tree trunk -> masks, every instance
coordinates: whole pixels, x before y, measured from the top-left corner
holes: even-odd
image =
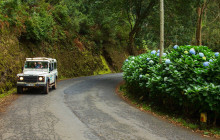
[[[196,44],[199,46],[203,45],[202,44],[202,16],[204,12],[204,10],[205,10],[207,6],[210,1],[211,0],[206,1],[208,0],[204,0],[204,3],[200,6],[198,6],[197,10],[198,20],[197,18],[197,23],[196,38]]]
[[[128,51],[130,55],[134,55],[134,33],[132,32],[129,33],[128,47]]]
[[[137,12],[138,16],[135,22],[135,24],[133,28],[131,28],[131,32],[129,34],[128,47],[128,51],[130,55],[135,55],[134,49],[134,45],[135,37],[139,32],[141,28],[141,26],[146,18],[147,17],[148,17],[150,13],[156,2],[155,0],[151,0],[149,4],[142,13],[138,12],[138,14]]]
[[[203,45],[202,44],[202,40],[201,36],[202,30],[202,12],[201,7],[198,7],[197,10],[198,17],[197,22],[196,38],[196,44],[199,46]]]
[[[135,47],[134,44],[136,34],[138,34],[140,30],[140,25],[142,21],[139,19],[138,19],[135,24],[133,28],[129,34],[128,49],[129,54],[131,55],[135,55],[134,48]]]

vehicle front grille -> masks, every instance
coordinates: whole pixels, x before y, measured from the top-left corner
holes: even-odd
[[[24,82],[29,82],[30,83],[39,81],[38,80],[38,76],[24,76]]]

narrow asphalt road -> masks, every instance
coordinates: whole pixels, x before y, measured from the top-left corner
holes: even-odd
[[[139,110],[129,105],[119,98],[115,92],[116,85],[122,80],[122,74],[110,74],[106,75],[76,78],[59,82],[57,90],[51,90],[48,95],[41,94],[39,90],[30,90],[26,92],[21,96],[9,107],[7,112],[3,114],[0,114],[0,139],[3,140],[152,140],[175,139],[182,140],[201,139],[205,139],[205,138],[186,129],[178,127],[165,121],[156,118],[150,114],[142,112]]]

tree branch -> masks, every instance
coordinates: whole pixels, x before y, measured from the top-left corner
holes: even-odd
[[[127,0],[128,8],[127,6],[126,10],[128,21],[130,25],[130,28],[132,31],[133,27],[132,23],[131,19],[132,21],[130,14],[130,5],[129,0]]]

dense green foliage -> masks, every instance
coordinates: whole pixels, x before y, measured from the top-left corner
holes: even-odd
[[[203,44],[209,46],[214,50],[217,51],[219,51],[219,47],[220,41],[219,37],[220,35],[220,18],[219,13],[220,15],[220,11],[219,4],[220,6],[220,1],[216,0],[212,1],[214,2],[210,2],[207,8],[204,18],[202,34],[203,40]]]
[[[95,43],[95,49],[100,52],[107,42],[119,46],[127,47],[129,44],[130,37],[134,38],[135,47],[144,48],[157,48],[159,43],[159,2],[153,2],[150,8],[148,12],[149,4],[153,1],[140,1],[124,0],[120,1],[116,0],[109,1],[103,0],[82,0],[78,1],[64,0],[37,0],[33,1],[27,0],[2,0],[0,3],[0,27],[9,27],[11,31],[16,33],[20,41],[29,41],[37,43],[46,41],[52,43],[63,42],[69,42],[72,38],[83,37]],[[196,8],[203,2],[202,0],[198,1],[168,0],[165,3],[165,47],[169,47],[170,44],[185,44],[186,41],[189,44],[195,44],[195,34],[197,18]],[[203,28],[202,32],[203,44],[207,45],[216,50],[218,50],[219,39],[219,25],[220,21],[219,14],[219,0],[214,0],[209,2],[204,15]]]
[[[128,29],[124,24],[122,18],[117,18],[122,16],[119,11],[114,10],[112,2],[105,3],[105,7],[103,7],[103,2],[99,1],[89,1],[83,0],[78,2],[74,2],[69,0],[52,1],[48,0],[31,1],[19,0],[4,0],[0,2],[0,20],[1,26],[7,26],[12,32],[16,32],[21,42],[26,42],[28,41],[37,43],[44,42],[54,43],[61,42],[65,43],[78,37],[84,36],[87,40],[94,41],[97,52],[101,51],[102,45],[108,42],[119,45],[120,46],[121,44],[125,46],[125,42]]]
[[[164,4],[165,6],[165,26],[164,24],[165,32],[165,47],[168,47],[169,45],[178,44],[182,44],[184,45],[186,41],[188,44],[192,44],[192,38],[193,38],[196,27],[196,14],[195,5],[194,7],[195,2],[190,0],[184,0],[186,1],[180,0],[166,0]],[[160,30],[159,31],[160,25],[160,17],[158,16],[160,13],[159,9],[159,5],[157,5],[154,9],[151,16],[147,19],[147,24],[148,30],[144,29],[142,29],[142,33],[139,34],[138,38],[140,38],[140,40],[145,39],[149,45],[150,48],[158,48],[159,44]]]
[[[158,64],[159,58],[159,54],[155,51],[145,54],[140,55],[136,57],[130,57],[124,62],[123,71],[123,77],[128,87],[132,89],[134,93],[140,93],[136,96],[143,96],[149,99],[154,103],[161,104],[165,108],[171,110],[179,110],[188,115],[194,115],[199,112],[210,112],[216,115],[220,113],[220,75],[219,77],[220,69],[220,60],[219,53],[215,53],[211,51],[208,47],[202,46],[175,46],[176,49],[172,49],[171,53],[164,54],[163,60],[161,64]]]
[[[0,46],[0,75],[0,94],[5,92],[6,91],[7,91],[13,87],[15,82],[16,82],[16,75],[21,69],[21,62],[20,60],[23,56],[23,54],[21,54],[19,49],[18,46],[18,41],[14,41],[15,37],[13,36],[7,36],[1,37],[0,35],[0,41],[1,39]]]

